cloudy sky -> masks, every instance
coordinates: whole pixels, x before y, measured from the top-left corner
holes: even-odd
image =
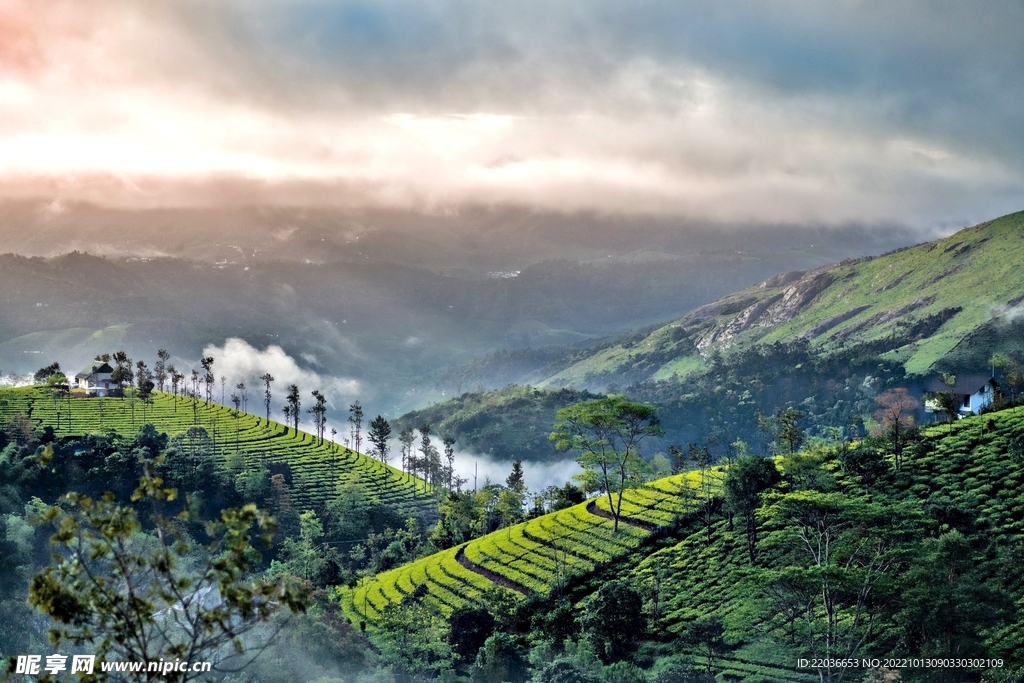
[[[322,205],[446,212],[465,206],[514,206],[542,211],[677,216],[732,223],[895,223],[926,227],[966,224],[1024,208],[1024,2],[710,2],[613,0],[524,2],[401,0],[370,2],[283,0],[191,0],[139,2],[124,0],[0,0],[0,198],[45,197],[129,207],[208,205],[224,203]]]

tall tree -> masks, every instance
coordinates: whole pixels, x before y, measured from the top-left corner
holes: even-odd
[[[402,471],[408,474],[411,469],[411,461],[413,450],[413,445],[415,441],[415,435],[414,430],[410,427],[406,427],[400,432],[399,439],[401,445],[402,457]]]
[[[269,428],[271,400],[272,396],[271,389],[271,384],[276,380],[269,372],[265,372],[259,379],[263,382],[265,387],[264,396],[264,402],[266,410],[266,419]]]
[[[67,377],[59,370],[59,364],[55,363],[53,365],[58,367],[57,370],[48,375],[46,382],[55,411],[57,418],[57,423],[56,427],[59,432],[60,429],[61,411],[59,406],[63,401],[65,397],[70,395],[70,388]],[[71,430],[70,417],[70,399],[68,402],[68,413],[69,417],[68,430]]]
[[[152,392],[155,387],[152,374],[144,361],[140,360],[136,365],[137,369],[136,374],[136,396],[142,402],[144,415],[142,421],[147,422],[147,407],[152,401]],[[133,416],[134,414],[134,402],[133,405]]]
[[[777,413],[775,419],[778,425],[778,433],[779,439],[785,447],[785,452],[791,454],[795,452],[803,442],[803,431],[799,426],[799,420],[803,417],[802,413],[791,407]]]
[[[124,396],[124,386],[133,382],[132,360],[125,351],[121,350],[113,354],[112,359],[115,365],[111,374],[111,379],[117,386],[123,400]]]
[[[453,490],[453,481],[455,477],[454,472],[454,446],[457,440],[451,435],[446,433],[442,439],[445,456],[447,463],[446,467],[447,487],[449,490]]]
[[[236,427],[236,454],[239,450],[240,442],[239,440],[240,434],[240,426],[239,422],[240,414],[240,408],[242,400],[238,393],[232,393],[230,399],[234,407],[233,415]]]
[[[756,562],[757,534],[756,512],[764,492],[776,486],[781,480],[781,474],[772,459],[748,455],[740,458],[728,467],[724,484],[726,504],[731,511],[741,516],[744,521],[749,561],[752,566]]]
[[[247,410],[247,392],[245,384],[243,380],[242,382],[237,383],[235,387],[241,399],[241,408],[243,412]]]
[[[370,422],[368,438],[381,462],[387,464],[389,445],[388,441],[392,431],[390,424],[382,415],[379,415]]]
[[[297,384],[291,384],[289,388],[286,398],[287,405],[290,409],[290,415],[292,419],[295,430],[298,432],[301,413],[300,411],[301,407],[299,390]]]
[[[876,401],[881,407],[875,412],[875,417],[882,425],[891,439],[894,453],[895,467],[898,472],[902,468],[902,453],[909,429],[913,425],[914,413],[920,405],[920,401],[909,393],[907,389],[899,387],[887,391],[876,397]]]
[[[348,419],[351,425],[352,441],[355,452],[361,452],[361,429],[363,417],[363,409],[359,401],[354,402],[356,403],[351,404],[349,410],[350,414]]]
[[[521,495],[525,495],[526,488],[524,472],[521,459],[516,459],[512,465],[512,469],[506,480],[506,488]]]
[[[206,357],[202,357],[200,362],[204,371],[203,380],[205,384],[205,397],[208,406],[212,399],[211,393],[212,387],[215,377],[212,369],[214,362],[214,357],[210,356]]]
[[[506,488],[500,492],[498,506],[502,519],[503,526],[508,527],[510,535],[512,525],[521,521],[527,491],[523,469],[521,460],[517,459],[513,462],[511,471],[506,480]]]
[[[173,365],[169,365],[167,369],[171,381],[174,398],[175,413],[176,410],[178,394],[181,383],[184,378],[184,374],[178,371]]]
[[[321,444],[323,443],[323,438],[326,425],[326,415],[327,409],[325,396],[319,390],[313,390],[312,395],[315,401],[314,405],[308,411],[313,415],[314,429],[318,437]]]
[[[687,447],[688,458],[692,461],[698,470],[699,476],[698,482],[700,503],[699,509],[702,521],[705,529],[706,543],[710,546],[712,542],[712,532],[715,515],[715,493],[716,483],[714,473],[712,468],[713,460],[710,448],[691,443]]]
[[[168,364],[170,357],[170,353],[165,349],[159,349],[157,353],[157,361],[154,366],[153,371],[153,376],[156,382],[156,387],[158,391],[163,392],[169,375]]]
[[[662,435],[656,407],[631,401],[621,395],[579,403],[559,410],[554,430],[549,437],[559,451],[573,450],[578,453],[577,462],[587,470],[596,474],[601,489],[607,497],[613,520],[613,528],[617,533],[621,512],[623,491],[637,482],[645,466],[640,453],[640,444],[646,437]]]
[[[437,452],[430,438],[432,426],[425,423],[419,427],[420,437],[420,449],[421,457],[419,462],[422,466],[422,471],[423,479],[432,485],[436,484],[434,463],[437,458]]]

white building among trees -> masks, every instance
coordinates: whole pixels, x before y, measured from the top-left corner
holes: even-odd
[[[102,397],[111,395],[112,387],[111,377],[113,370],[109,363],[98,358],[75,376],[78,389],[84,389],[89,396],[97,396]],[[116,385],[112,388],[116,390]]]
[[[945,384],[941,378],[935,378],[927,385],[927,390],[935,395],[942,393],[950,393],[954,395],[958,404],[958,412],[960,416],[976,414],[993,403],[1000,389],[999,385],[991,376],[980,374],[963,374],[955,376],[955,384],[951,387]],[[925,409],[926,413],[939,412],[938,402],[934,398],[925,401]]]

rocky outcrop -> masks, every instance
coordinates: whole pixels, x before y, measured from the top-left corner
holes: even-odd
[[[945,278],[958,272],[966,267],[972,261],[971,257],[964,260],[934,276],[924,283],[924,287],[935,283]]]
[[[871,307],[867,305],[863,305],[847,311],[820,323],[801,335],[805,338],[812,339],[832,329],[838,325],[849,320]]]
[[[777,288],[776,283],[792,282],[782,293],[773,295],[750,305],[728,321],[705,332],[696,343],[696,347],[702,353],[713,344],[728,347],[734,337],[752,327],[770,327],[791,320],[808,304],[835,281],[835,277],[830,273],[831,265],[801,273],[797,271],[772,278],[761,285],[765,288]],[[794,283],[792,277],[798,278]]]
[[[798,280],[808,271],[801,271],[791,271],[774,276],[763,282],[759,285],[759,289],[768,289],[781,287]]]
[[[772,327],[791,320],[808,304],[830,285],[834,282],[835,278],[826,268],[820,268],[808,272],[798,281],[784,291],[780,300],[768,307],[765,311],[753,324],[759,327]]]
[[[910,275],[911,275],[912,271],[905,272],[889,283],[875,290],[877,293],[884,292],[890,290],[894,288],[900,284]]]

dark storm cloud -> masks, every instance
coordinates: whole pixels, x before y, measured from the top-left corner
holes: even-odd
[[[637,2],[543,3],[303,2],[263,5],[254,13],[250,2],[218,7],[214,40],[232,42],[237,57],[253,60],[265,77],[272,70],[280,86],[343,90],[354,97],[427,108],[484,105],[531,108],[537,100],[562,99],[605,107],[607,91],[625,63],[647,59],[670,72],[687,73],[695,68],[750,89],[751,97],[823,97],[854,105],[852,115],[871,115],[892,124],[991,141],[1022,133],[1024,50],[1019,32],[1024,23],[1024,4],[1015,2],[977,4],[922,2],[886,3],[751,3]],[[198,15],[209,33],[209,16]]]
[[[83,198],[162,196],[173,203],[181,192],[146,189],[238,180],[277,202],[327,195],[330,202],[442,210],[467,204],[511,204],[547,210],[677,214],[727,221],[847,222],[900,221],[917,225],[956,224],[1020,208],[1024,200],[1024,116],[1023,4],[1016,2],[976,4],[927,2],[873,3],[522,2],[182,2],[145,5],[98,1],[47,5],[48,13],[23,0],[0,18],[20,36],[0,58],[20,68],[7,85],[10,138],[3,170],[12,188],[45,180],[60,187],[107,187]],[[106,185],[81,179],[98,176],[119,179]]]

